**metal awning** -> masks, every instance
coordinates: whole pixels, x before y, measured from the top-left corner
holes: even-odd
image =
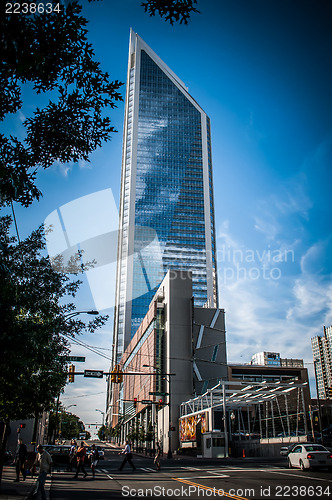
[[[292,382],[285,383],[279,382],[268,382],[220,381],[216,386],[210,389],[205,393],[181,404],[180,412],[180,416],[191,415],[206,410],[222,406],[224,406],[229,410],[236,409],[247,406],[251,406],[257,404],[261,404],[274,399],[282,395],[286,396],[291,392],[297,389],[304,389],[308,382],[299,384]]]

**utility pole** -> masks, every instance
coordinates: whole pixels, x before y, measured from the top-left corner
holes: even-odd
[[[320,401],[318,385],[317,370],[316,364],[320,360],[314,359],[314,363],[315,379],[316,383],[317,401],[318,405],[319,421],[319,425],[321,436],[321,444],[324,446],[323,434],[322,429],[322,420],[321,405]]]

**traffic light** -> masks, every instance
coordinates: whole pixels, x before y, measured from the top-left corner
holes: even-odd
[[[20,425],[20,429],[24,429],[26,426],[26,424],[25,423],[21,423]]]
[[[121,370],[119,365],[115,365],[114,369],[111,372],[111,382],[114,383],[122,383],[123,379],[123,373]]]
[[[118,374],[119,366],[117,365],[115,365],[111,373],[111,382],[113,383],[117,383],[118,379]]]
[[[69,383],[74,383],[75,371],[75,365],[71,364],[70,366],[69,364]]]
[[[332,400],[332,387],[329,387],[328,390],[328,398],[331,398]]]
[[[135,397],[133,401],[134,408],[137,408],[137,397]]]
[[[123,373],[118,365],[117,381],[117,383],[122,383],[123,379]]]
[[[118,365],[115,365],[111,373],[111,382],[113,383],[117,383],[117,377]]]
[[[157,410],[160,410],[163,406],[163,399],[161,398],[160,397],[157,405]]]

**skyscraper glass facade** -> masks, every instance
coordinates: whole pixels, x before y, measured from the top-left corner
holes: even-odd
[[[208,117],[188,93],[183,84],[137,35],[131,31],[127,88],[120,209],[120,227],[115,318],[115,346],[118,360],[139,326],[160,283],[169,269],[192,271],[195,306],[201,306],[208,302],[210,306],[217,307],[217,291],[211,145],[210,123]]]
[[[316,382],[317,382],[318,396],[321,399],[332,399],[332,326],[326,327],[324,326],[324,336],[316,336],[311,339],[314,363]]]

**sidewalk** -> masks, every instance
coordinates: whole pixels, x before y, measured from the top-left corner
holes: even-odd
[[[15,482],[16,476],[16,472],[15,465],[4,465],[3,469],[0,493],[0,500],[27,500],[34,490],[38,476],[31,477],[30,475],[26,476],[26,480],[24,482],[21,475],[19,482]],[[50,476],[48,476],[45,485],[45,489],[46,495],[48,499],[50,498],[51,480]],[[39,493],[37,498],[40,496]]]

